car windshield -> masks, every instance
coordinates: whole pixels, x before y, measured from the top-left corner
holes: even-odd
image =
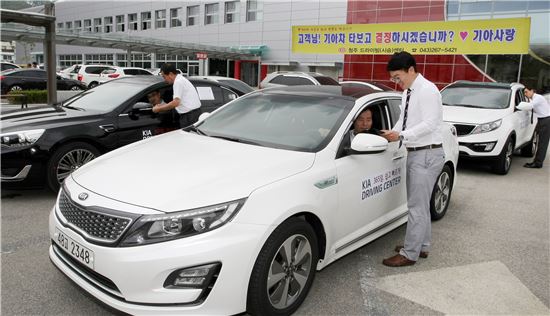
[[[106,84],[100,85],[92,89],[83,92],[68,100],[63,103],[63,106],[88,111],[94,111],[106,113],[111,111],[144,89],[146,87],[141,84],[132,84],[124,82],[113,81]]]
[[[230,87],[231,87],[245,94],[251,92],[255,90],[249,86],[245,83],[237,80],[222,80],[224,79],[218,81],[221,83],[223,83]]]
[[[354,105],[353,101],[335,97],[305,96],[271,93],[255,93],[255,94],[238,99],[210,116],[197,127],[203,133],[209,136],[224,138],[245,143],[251,143],[268,147],[310,152],[318,151],[328,144],[347,114]]]
[[[483,87],[463,87],[448,87],[441,92],[442,97],[442,101],[445,106],[456,106],[491,109],[504,109],[509,106],[510,94],[511,93],[510,89]]]

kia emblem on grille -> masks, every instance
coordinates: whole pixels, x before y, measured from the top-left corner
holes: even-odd
[[[80,193],[78,196],[79,199],[82,200],[86,200],[88,198],[88,194],[83,192],[84,193]]]

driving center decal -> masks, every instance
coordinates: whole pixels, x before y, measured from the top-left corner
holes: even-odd
[[[396,168],[378,173],[376,175],[368,177],[361,181],[361,200],[364,201],[382,193],[388,191],[397,186],[401,183],[401,167],[396,167]]]

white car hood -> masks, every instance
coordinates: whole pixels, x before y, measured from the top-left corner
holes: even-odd
[[[123,147],[98,158],[72,173],[74,181],[88,190],[115,200],[167,212],[177,211],[206,206],[247,197],[257,188],[301,172],[312,166],[316,154],[254,146],[215,138],[207,137],[181,131],[176,131]]]
[[[487,109],[471,108],[456,106],[443,106],[443,120],[450,123],[480,124],[492,122],[502,118],[506,116],[508,109]]]

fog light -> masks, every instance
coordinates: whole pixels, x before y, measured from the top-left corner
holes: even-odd
[[[169,275],[164,283],[164,288],[205,288],[214,282],[220,269],[221,265],[220,263],[212,263],[214,264],[209,264],[193,267],[176,270]]]
[[[479,152],[489,152],[493,150],[496,144],[496,142],[488,142],[486,143],[475,143],[467,145],[467,147],[468,147],[474,151]]]

